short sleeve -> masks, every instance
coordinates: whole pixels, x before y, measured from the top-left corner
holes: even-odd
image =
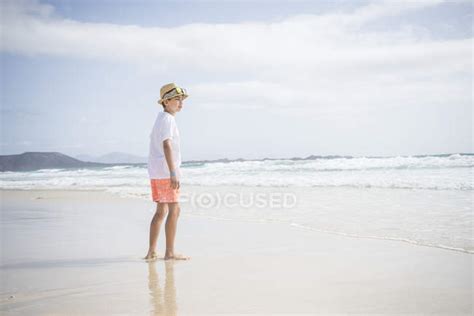
[[[173,121],[170,119],[166,119],[162,121],[162,125],[160,129],[160,142],[162,142],[166,140],[167,139],[172,139],[173,129]]]

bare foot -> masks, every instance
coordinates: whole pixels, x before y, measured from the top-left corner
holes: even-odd
[[[191,258],[189,257],[178,254],[174,254],[176,255],[172,255],[170,256],[168,255],[164,257],[164,260],[172,260],[170,259],[179,260],[188,260]]]
[[[150,253],[146,255],[143,259],[147,261],[153,261],[157,259],[158,257],[156,253],[151,253],[150,255]]]

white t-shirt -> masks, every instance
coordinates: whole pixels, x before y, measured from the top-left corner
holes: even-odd
[[[150,179],[166,179],[171,177],[164,153],[163,141],[167,139],[171,139],[173,159],[177,176],[180,177],[181,154],[180,151],[180,140],[178,128],[174,116],[164,111],[159,113],[155,121],[150,137],[150,141],[148,161],[148,172]]]

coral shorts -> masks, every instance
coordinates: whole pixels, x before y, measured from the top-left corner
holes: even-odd
[[[171,189],[171,183],[170,179],[150,179],[151,188],[152,194],[152,198],[154,202],[167,203],[173,203],[179,201],[179,189]]]

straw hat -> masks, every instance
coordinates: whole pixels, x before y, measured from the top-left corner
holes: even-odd
[[[163,105],[163,101],[169,99],[173,98],[177,96],[183,96],[183,100],[184,99],[188,97],[188,95],[185,89],[177,86],[175,83],[171,83],[164,85],[160,90],[160,100],[157,102],[162,105]]]

